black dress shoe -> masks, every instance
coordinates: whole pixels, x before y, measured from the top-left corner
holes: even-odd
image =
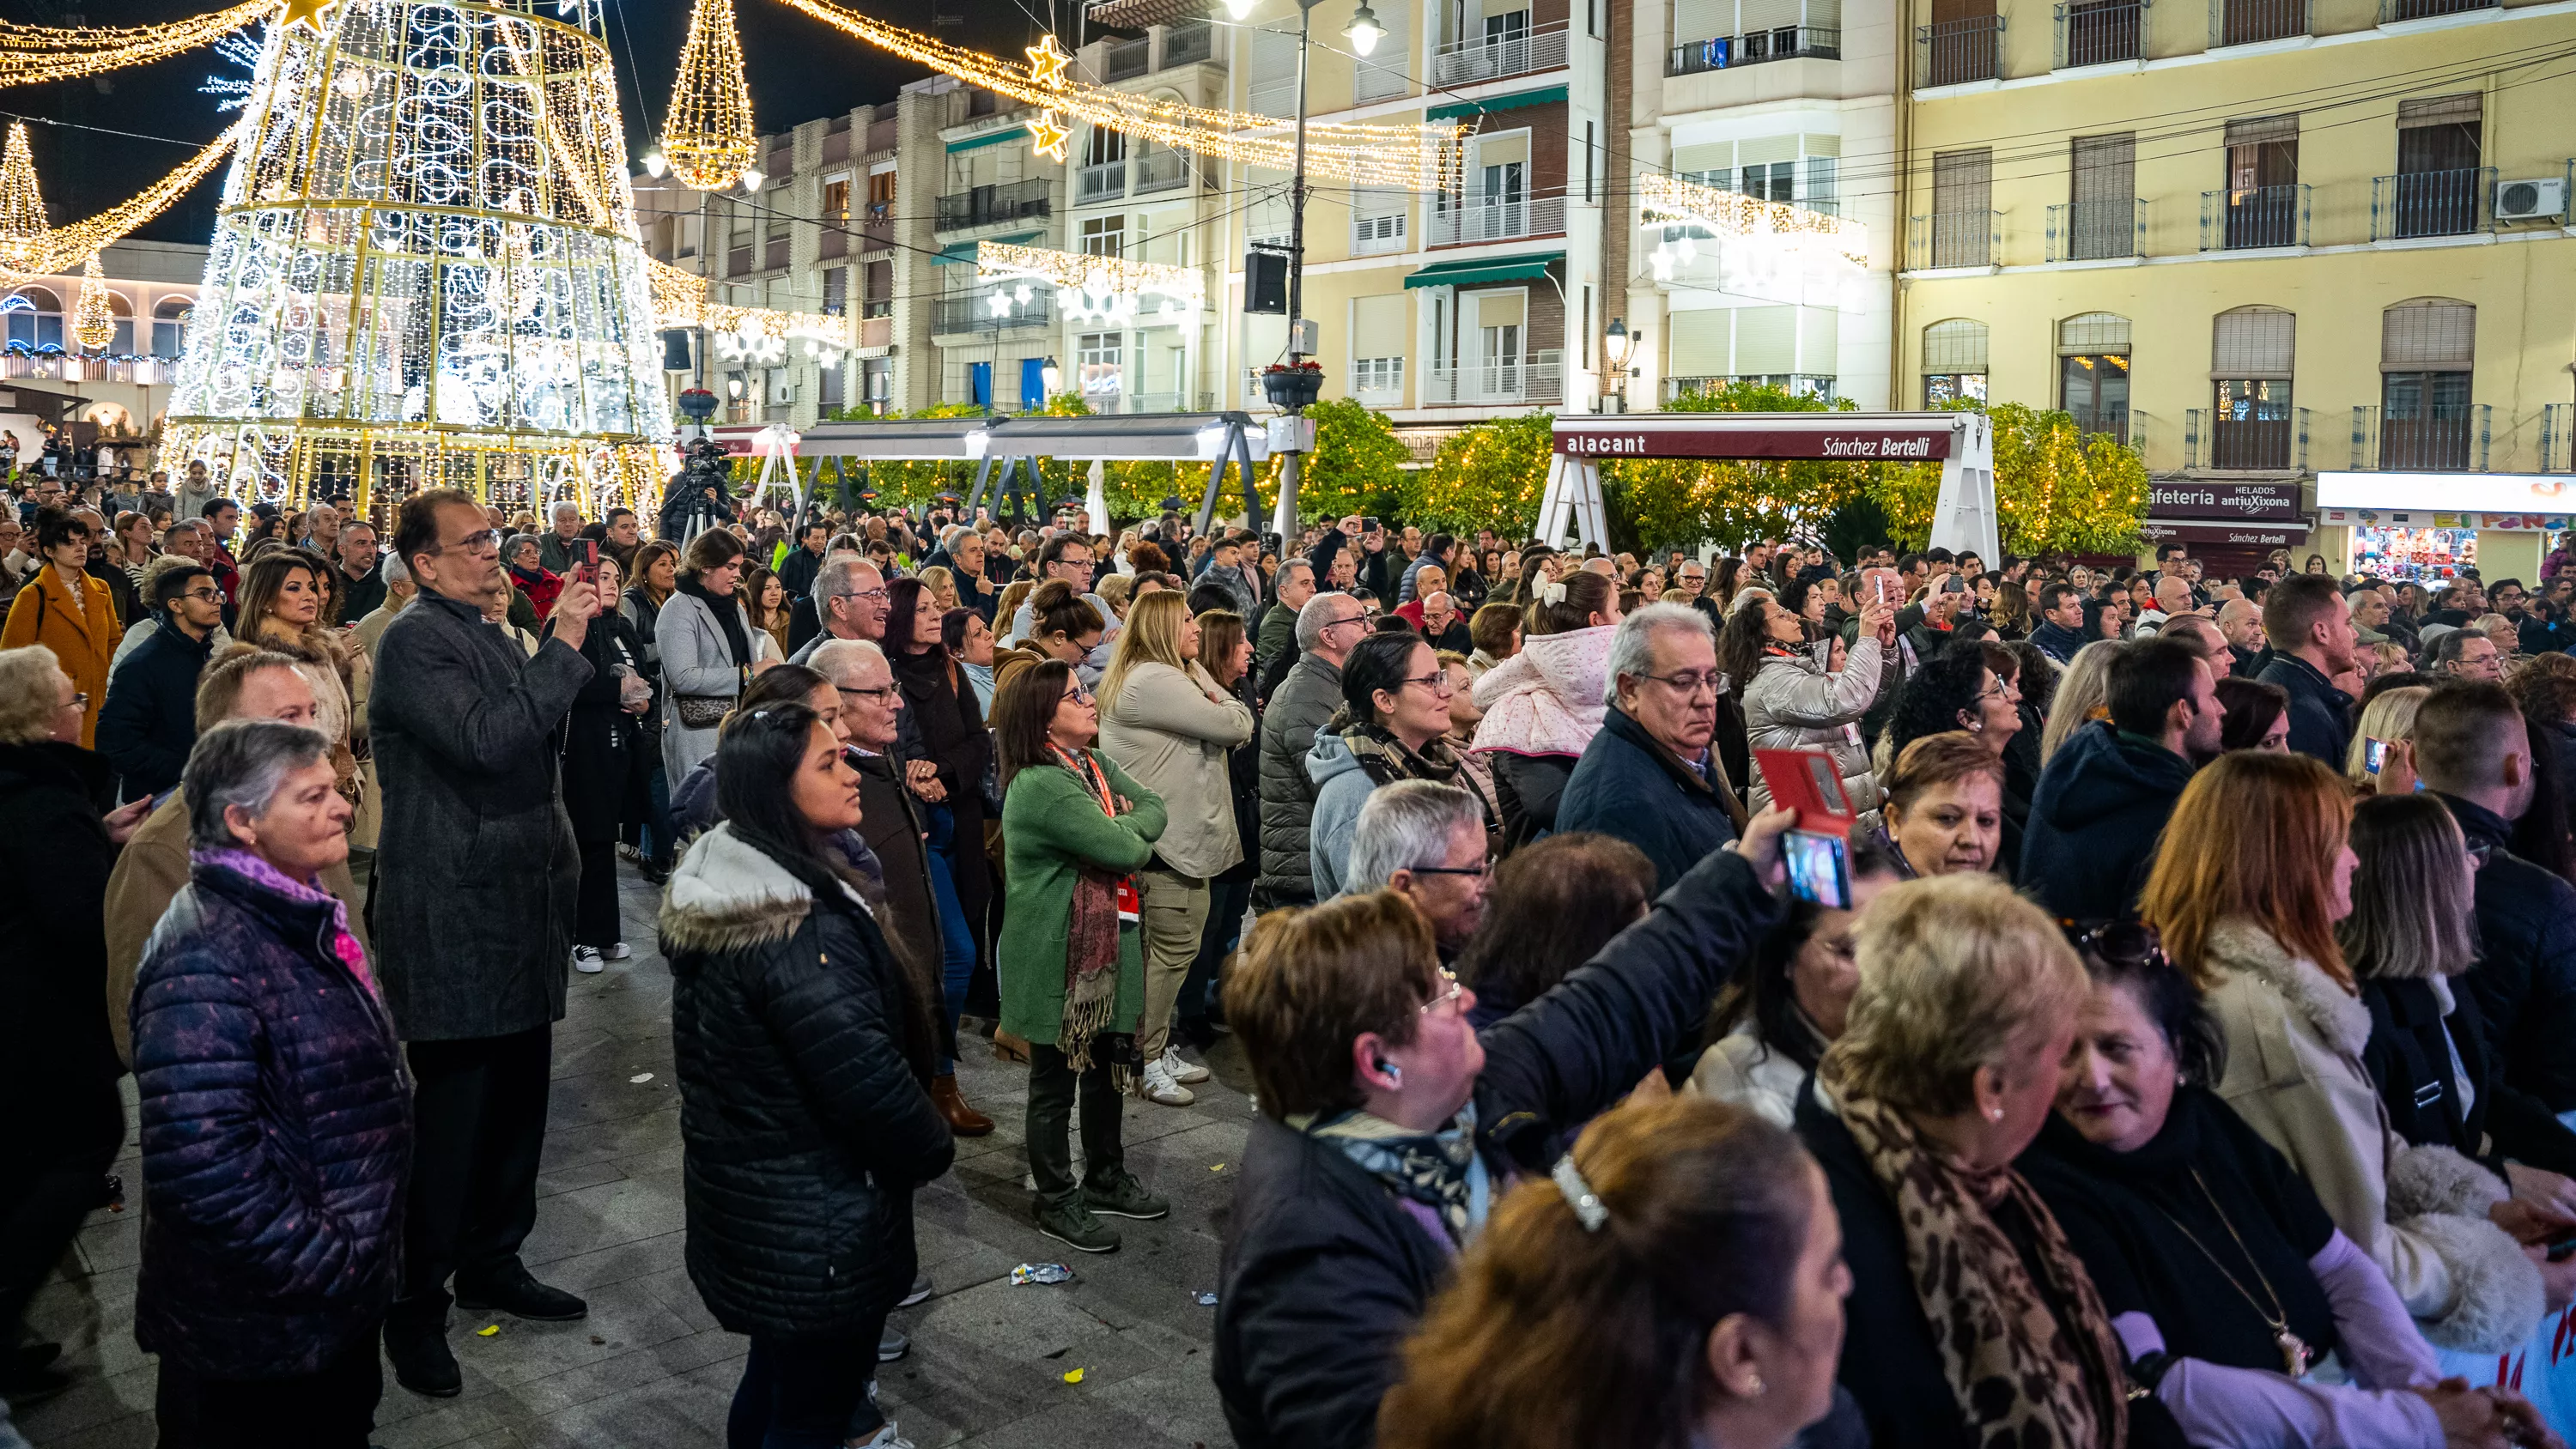
[[[469,1286],[460,1280],[456,1285],[456,1303],[459,1308],[474,1312],[498,1310],[527,1321],[554,1322],[577,1321],[587,1316],[586,1302],[573,1294],[541,1284],[523,1270],[513,1279],[494,1284]]]
[[[431,1397],[454,1397],[462,1391],[461,1371],[446,1342],[443,1325],[435,1322],[417,1323],[388,1318],[383,1330],[383,1347],[399,1385],[413,1393]]]

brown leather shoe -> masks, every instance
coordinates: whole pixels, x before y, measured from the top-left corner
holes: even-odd
[[[964,1102],[953,1075],[942,1075],[934,1078],[931,1084],[931,1097],[955,1136],[978,1137],[991,1133],[995,1125],[992,1119],[977,1112]]]

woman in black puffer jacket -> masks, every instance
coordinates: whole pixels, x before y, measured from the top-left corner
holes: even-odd
[[[829,729],[808,705],[775,702],[731,719],[718,746],[718,799],[726,821],[694,841],[671,878],[660,915],[661,946],[673,970],[672,1035],[682,1094],[688,1270],[707,1307],[723,1327],[753,1339],[727,1431],[730,1446],[871,1444],[894,1437],[867,1392],[885,1317],[914,1280],[911,1193],[952,1163],[951,1133],[927,1093],[935,1037],[933,1004],[917,1000],[854,886],[833,869],[824,839],[859,823],[859,784]]]

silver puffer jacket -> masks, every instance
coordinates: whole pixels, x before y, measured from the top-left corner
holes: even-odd
[[[1849,649],[1844,671],[1832,675],[1808,653],[1767,659],[1742,693],[1749,749],[1823,749],[1833,754],[1854,812],[1876,809],[1882,800],[1866,749],[1856,738],[1857,723],[1877,699],[1882,679],[1882,649],[1876,637],[1864,637]],[[1770,807],[1770,792],[1759,768],[1752,770],[1750,809],[1757,813]]]

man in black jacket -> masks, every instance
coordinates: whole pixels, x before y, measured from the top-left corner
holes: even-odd
[[[2223,718],[2211,676],[2192,645],[2179,637],[2161,637],[2129,644],[2110,660],[2107,677],[2108,721],[2084,725],[2066,740],[2039,777],[2024,837],[2019,880],[2051,914],[2065,919],[2098,920],[2131,915],[2160,834],[2193,773],[2192,759],[2219,753]]]
[[[196,737],[194,694],[221,620],[222,600],[211,571],[199,564],[160,565],[151,577],[150,604],[159,627],[115,668],[99,717],[96,745],[122,777],[121,798],[131,801],[161,794],[176,786]]]
[[[1430,930],[1411,909],[1380,892],[1328,902],[1266,938],[1229,989],[1230,1020],[1251,1061],[1263,1116],[1253,1127],[1224,1256],[1212,1369],[1235,1441],[1245,1449],[1372,1444],[1380,1399],[1400,1367],[1399,1346],[1449,1272],[1453,1254],[1477,1232],[1510,1171],[1545,1175],[1567,1132],[1612,1105],[1657,1063],[1663,1046],[1703,1017],[1714,992],[1779,918],[1780,838],[1795,812],[1758,816],[1741,841],[1705,858],[1641,920],[1541,998],[1478,1034],[1467,1023],[1474,995],[1435,973]]]
[[[582,1299],[536,1281],[518,1254],[535,1221],[536,1180],[546,1124],[552,1023],[563,1018],[580,857],[557,777],[564,719],[593,668],[580,652],[600,603],[595,586],[575,577],[556,596],[549,638],[532,656],[485,623],[485,610],[508,596],[495,532],[469,494],[431,489],[405,501],[395,543],[419,587],[413,603],[387,625],[378,643],[368,725],[385,801],[373,904],[378,980],[415,1078],[415,1158],[404,1218],[404,1282],[385,1322],[385,1352],[405,1388],[441,1398],[461,1391],[461,1374],[444,1338],[452,1274],[458,1305],[546,1322],[585,1315]]]
[[[2083,593],[2064,581],[2054,581],[2040,588],[2037,604],[2041,622],[2029,636],[2030,642],[2059,665],[2070,664],[2076,652],[2089,642],[2083,631]]]
[[[2332,577],[2318,573],[2284,580],[2268,590],[2263,609],[2263,629],[2273,655],[2260,680],[2283,688],[2290,695],[2288,744],[2293,751],[2317,758],[2340,774],[2350,738],[2352,699],[2330,681],[2352,667],[2358,642],[2353,624]]]
[[[2480,955],[2478,965],[2454,981],[2474,995],[2484,1020],[2489,1055],[2502,1069],[2489,1078],[2487,1126],[2502,1154],[2565,1174],[2576,1172],[2576,1135],[2560,1123],[2558,1115],[2576,1108],[2576,887],[2508,849],[2514,821],[2531,808],[2536,790],[2529,728],[2509,693],[2491,682],[2438,685],[2420,708],[2413,738],[2418,776],[2450,808],[2472,850],[2486,853],[2474,887]]]

